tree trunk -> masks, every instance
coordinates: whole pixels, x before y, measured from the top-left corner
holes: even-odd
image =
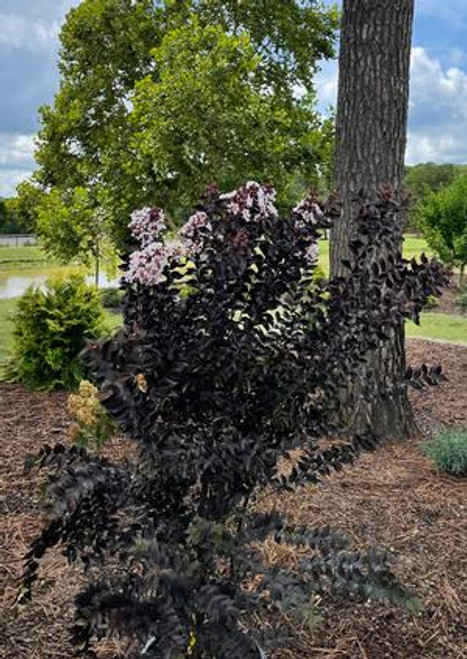
[[[346,276],[341,260],[350,258],[348,244],[354,233],[354,218],[358,203],[355,198],[361,191],[366,199],[374,198],[381,186],[389,184],[398,192],[403,180],[407,122],[411,38],[414,0],[344,0],[339,63],[339,82],[336,127],[336,145],[334,170],[335,184],[342,198],[343,207],[341,217],[331,231],[331,274]],[[405,369],[404,330],[402,325],[395,329],[391,342],[370,356],[364,375],[371,388],[373,398],[371,402],[365,401],[355,386],[351,385],[343,405],[345,430],[349,433],[360,432],[369,425],[381,436],[405,436],[414,430],[413,418],[406,392],[398,386]]]

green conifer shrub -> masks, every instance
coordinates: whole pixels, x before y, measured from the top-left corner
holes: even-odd
[[[79,355],[84,350],[87,339],[95,339],[103,334],[103,314],[97,289],[86,284],[84,278],[76,274],[64,279],[50,280],[43,286],[31,286],[19,300],[17,310],[14,316],[14,340],[12,356],[7,369],[7,375],[13,380],[33,389],[44,389],[48,390],[60,388],[71,389],[77,386],[86,374],[86,367]]]

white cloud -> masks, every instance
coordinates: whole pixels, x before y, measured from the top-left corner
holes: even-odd
[[[459,66],[444,67],[438,58],[432,57],[424,47],[414,47],[412,51],[408,143],[406,158],[408,164],[430,161],[439,162],[467,163],[467,73]],[[324,110],[328,105],[335,105],[337,100],[337,62],[325,62],[321,72],[315,77],[320,109]],[[465,53],[455,51],[451,61],[455,60],[460,64]]]
[[[450,67],[444,71],[439,59],[431,58],[425,48],[415,46],[412,50],[411,65],[411,84],[410,95],[412,104],[434,103],[436,108],[446,107],[462,111],[467,117],[467,108],[461,107],[462,101],[467,99],[467,74],[458,67]],[[461,101],[455,109],[453,101]]]
[[[56,22],[49,23],[18,14],[14,13],[0,13],[0,46],[17,49],[36,50],[50,49],[57,41],[59,29],[59,24]]]
[[[434,135],[430,136],[424,135],[422,131],[418,130],[410,130],[408,136],[408,144],[406,154],[406,160],[407,164],[416,164],[422,162],[455,163],[463,163],[467,161],[465,152],[456,136],[447,134],[439,136]]]
[[[412,49],[409,126],[408,143],[406,159],[409,164],[428,161],[441,162],[467,163],[467,73],[458,67],[444,68],[439,60],[430,56],[426,48],[416,47]]]
[[[8,134],[0,133],[0,167],[26,168],[30,168],[33,163],[34,141],[34,135]]]
[[[0,133],[0,198],[14,196],[16,186],[31,175],[35,165],[33,157],[34,147],[34,135],[10,134]]]
[[[18,169],[0,169],[0,198],[7,198],[15,196],[15,189],[18,184],[30,177],[33,172],[32,170]]]

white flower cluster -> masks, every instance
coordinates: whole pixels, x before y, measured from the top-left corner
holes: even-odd
[[[324,213],[316,202],[308,197],[300,201],[297,206],[293,210],[294,214],[298,216],[307,224],[316,224],[324,218]]]
[[[202,211],[196,211],[179,230],[177,236],[185,248],[188,253],[196,253],[202,250],[202,236],[212,232],[212,226],[208,218],[207,214]]]
[[[138,282],[145,285],[154,285],[163,280],[163,271],[168,261],[168,255],[166,247],[160,239],[161,234],[166,227],[165,215],[161,209],[156,207],[146,207],[132,212],[129,227],[132,235],[142,248],[138,251],[133,252],[130,257],[128,270],[125,277],[126,282]]]
[[[138,241],[141,247],[145,248],[156,240],[162,232],[166,228],[166,224],[164,212],[160,208],[154,207],[145,207],[135,211],[131,214],[131,220],[129,227],[133,237]]]
[[[127,273],[125,277],[126,281],[131,283],[136,282],[149,286],[159,283],[163,280],[163,271],[168,262],[167,250],[164,244],[160,242],[152,242],[139,251],[136,251],[131,254]]]
[[[307,248],[305,252],[305,258],[307,262],[311,267],[317,265],[319,257],[319,246],[317,241],[311,243]]]
[[[247,222],[253,220],[258,216],[262,217],[270,215],[277,216],[277,210],[274,203],[276,196],[276,190],[271,186],[261,185],[254,181],[250,181],[243,186],[229,193],[220,196],[220,199],[227,202],[227,207],[229,211],[235,214],[240,213]]]
[[[187,255],[201,251],[203,233],[213,230],[206,214],[202,212],[198,212],[191,216],[188,221],[179,231],[174,240],[165,242],[162,233],[166,227],[165,217],[162,209],[145,207],[132,213],[129,227],[133,236],[142,248],[131,254],[125,280],[130,283],[136,282],[148,286],[156,285],[164,280],[164,270],[171,261],[179,259]]]

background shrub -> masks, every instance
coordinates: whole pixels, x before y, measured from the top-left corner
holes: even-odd
[[[434,309],[438,307],[438,298],[434,295],[429,295],[424,306],[424,309],[427,310]]]
[[[96,338],[103,333],[103,314],[98,292],[95,288],[86,284],[83,277],[74,275],[66,279],[48,281],[44,287],[30,287],[18,302],[18,308],[14,318],[14,338],[13,354],[7,369],[7,375],[14,380],[36,389],[75,388],[85,374],[86,368],[79,355],[85,346],[87,339]]]
[[[120,289],[116,287],[107,287],[109,288],[104,288],[99,291],[101,303],[105,308],[116,310],[121,308],[123,299],[124,292]]]
[[[424,453],[434,461],[439,470],[446,472],[453,475],[467,475],[467,428],[458,428],[450,428],[440,433],[426,444],[423,448]]]
[[[458,300],[458,304],[462,311],[467,311],[467,288],[460,293]]]
[[[437,253],[443,262],[460,269],[460,279],[462,285],[467,258],[467,217],[465,200],[467,195],[467,175],[457,177],[447,186],[428,195],[415,209],[416,220],[430,248]]]

